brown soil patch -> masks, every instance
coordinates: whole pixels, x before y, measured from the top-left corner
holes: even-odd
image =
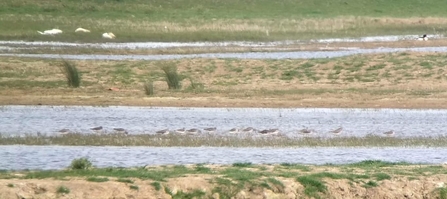
[[[55,60],[43,60],[20,58],[1,58],[0,69],[0,105],[20,104],[27,105],[109,105],[166,106],[225,107],[360,107],[383,108],[446,108],[447,93],[445,86],[447,68],[442,53],[405,52],[354,56],[331,59],[289,60],[252,60],[220,59],[186,59],[171,61],[72,61],[82,73],[82,87],[75,89],[67,88],[64,78]],[[182,81],[183,89],[179,91],[168,90],[160,65],[175,64],[181,76],[186,78]],[[155,96],[148,96],[144,94],[143,84],[149,81],[154,81]],[[196,89],[191,88],[191,79]],[[112,92],[108,88],[118,88]]]

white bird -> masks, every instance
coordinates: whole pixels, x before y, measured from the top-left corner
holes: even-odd
[[[63,31],[59,29],[53,29],[51,30],[45,30],[44,32],[38,31],[36,31],[42,35],[52,35],[61,34]]]
[[[102,36],[103,38],[110,39],[114,39],[116,37],[113,33],[109,32],[110,33],[103,33]]]
[[[418,37],[418,40],[423,41],[427,41],[428,39],[427,35],[426,34],[422,35],[424,36]]]
[[[82,28],[78,28],[74,31],[77,32],[82,32],[89,33],[90,31],[90,30]]]

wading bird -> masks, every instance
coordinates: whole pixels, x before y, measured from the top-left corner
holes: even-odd
[[[426,34],[422,35],[424,36],[418,37],[418,40],[423,41],[427,41],[428,39],[427,35]]]
[[[329,132],[335,135],[337,135],[341,134],[341,133],[343,129],[342,127],[336,129],[332,131]]]
[[[127,135],[129,133],[123,128],[114,128],[113,130],[116,132],[114,133],[121,134]]]
[[[194,128],[192,129],[190,129],[186,131],[187,134],[194,135],[202,132],[198,129]]]
[[[390,131],[384,132],[383,134],[387,136],[392,136],[396,133],[392,130]]]
[[[157,131],[156,130],[156,134],[166,135],[170,133],[169,129],[165,129]]]
[[[102,133],[103,127],[102,126],[98,126],[98,127],[91,128],[91,130],[95,131],[97,133]]]
[[[211,127],[213,128],[204,128],[204,132],[205,131],[209,133],[215,133],[217,129],[216,127]]]
[[[185,128],[183,128],[175,130],[176,133],[183,134],[186,132]]]

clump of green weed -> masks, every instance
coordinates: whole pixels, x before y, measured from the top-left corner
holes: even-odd
[[[156,191],[162,190],[161,189],[161,184],[158,182],[152,182],[151,184],[154,188]]]
[[[368,188],[373,187],[377,187],[378,186],[377,182],[373,181],[369,181],[363,185],[363,187]]]
[[[313,177],[309,176],[301,176],[297,178],[297,181],[301,183],[304,187],[305,188],[304,193],[308,196],[316,198],[320,198],[321,197],[317,194],[320,193],[325,193],[327,189],[326,185],[318,178]]]
[[[64,186],[59,186],[57,189],[56,193],[61,194],[66,194],[70,193],[70,189]]]
[[[10,183],[8,183],[7,186],[8,187],[12,188],[12,187],[16,186],[14,184]]]
[[[70,167],[71,169],[76,170],[83,170],[87,169],[92,168],[93,165],[92,165],[91,161],[87,158],[78,158],[80,159],[75,159],[71,162]]]
[[[69,87],[71,87],[76,88],[80,86],[81,78],[79,73],[78,70],[74,64],[65,60],[62,61],[61,69],[67,80],[67,83]]]

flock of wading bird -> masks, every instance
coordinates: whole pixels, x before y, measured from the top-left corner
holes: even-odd
[[[183,135],[195,135],[203,133],[213,134],[218,132],[216,127],[209,127],[211,128],[197,129],[198,128],[187,129],[183,128],[174,130],[165,129],[161,130],[155,132],[155,134],[160,135],[167,135],[173,133]],[[260,130],[250,127],[246,128],[233,128],[224,132],[231,134],[242,134],[255,133],[263,135],[280,135],[280,129],[268,129]],[[305,128],[296,132],[304,135],[316,134],[316,130]],[[113,128],[113,134],[129,135],[128,131],[123,128]],[[91,130],[98,134],[103,134],[107,133],[102,126],[98,126],[90,129]],[[331,134],[336,135],[340,135],[343,130],[343,126],[336,129],[328,132]],[[59,131],[59,135],[66,135],[72,133],[69,129],[63,129]],[[392,130],[391,131],[387,131],[383,133],[386,136],[392,136],[396,133]]]
[[[46,30],[42,32],[41,31],[37,31],[39,34],[44,35],[49,35],[53,36],[55,35],[62,34],[63,32],[62,30],[58,29],[53,29],[49,30]],[[117,37],[111,32],[107,32],[102,34],[102,37],[106,39],[114,39]],[[78,28],[74,31],[77,33],[90,33],[91,31],[87,29],[82,28]]]

